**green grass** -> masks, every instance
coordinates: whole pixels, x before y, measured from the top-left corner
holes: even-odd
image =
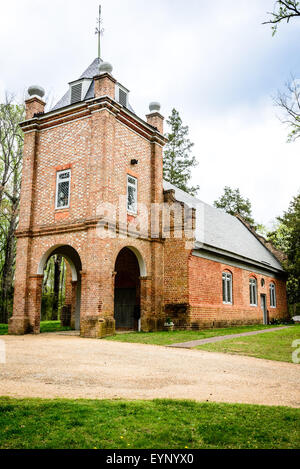
[[[0,324],[0,335],[4,335],[8,334],[8,325],[6,324]]]
[[[42,333],[49,332],[53,332],[67,330],[71,330],[71,328],[69,327],[61,326],[60,321],[41,321],[40,328],[40,332]],[[0,324],[0,335],[4,335],[8,334],[8,325],[6,324]]]
[[[139,343],[155,345],[167,345],[195,340],[204,339],[211,337],[223,335],[247,332],[264,329],[277,326],[253,325],[247,326],[231,327],[219,329],[209,329],[198,331],[177,331],[169,332],[165,331],[153,332],[137,332],[117,334],[117,335],[105,338],[105,340],[119,341],[124,342]]]
[[[164,400],[142,401],[98,400],[70,400],[14,399],[0,397],[0,448],[26,449],[53,448],[143,449],[226,448],[300,448],[300,409],[236,404],[199,403],[192,401]]]
[[[50,332],[62,331],[67,330],[71,330],[71,328],[66,326],[61,326],[61,325],[60,321],[41,321],[40,327],[40,331],[41,333]]]
[[[300,325],[295,325],[288,329],[271,332],[264,334],[260,334],[253,336],[241,337],[233,339],[229,339],[219,342],[197,346],[196,348],[202,350],[226,353],[244,355],[272,360],[288,362],[292,362],[292,352],[296,349],[292,347],[292,342],[297,339],[300,339]]]

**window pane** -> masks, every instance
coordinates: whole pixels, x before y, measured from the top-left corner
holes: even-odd
[[[58,185],[57,203],[57,207],[63,207],[68,206],[69,200],[69,181],[64,181],[66,182],[59,182]]]
[[[230,276],[227,281],[227,301],[229,302],[233,301],[231,299],[231,281]]]
[[[131,211],[135,212],[136,210],[135,198],[136,194],[136,189],[133,187],[129,185],[128,188],[128,210]]]
[[[222,285],[223,287],[223,302],[226,302],[226,281],[223,275]]]

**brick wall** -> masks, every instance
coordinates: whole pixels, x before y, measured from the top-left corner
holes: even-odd
[[[192,327],[204,327],[229,325],[234,324],[263,323],[263,313],[260,306],[260,294],[266,295],[269,320],[273,318],[283,318],[287,316],[287,308],[285,280],[276,278],[271,275],[264,275],[210,260],[194,256],[191,256],[189,260],[189,300],[191,312],[191,323]],[[222,289],[222,273],[227,270],[232,274],[233,290],[233,304],[223,304]],[[249,289],[249,278],[254,276],[257,280],[257,288],[258,306],[250,306]],[[276,308],[270,307],[270,301],[269,286],[272,281],[276,285],[276,291],[277,303]],[[265,283],[262,288],[261,284],[262,277]]]

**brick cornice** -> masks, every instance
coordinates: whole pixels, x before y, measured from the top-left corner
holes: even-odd
[[[24,133],[32,131],[42,131],[52,127],[71,122],[85,117],[89,117],[92,113],[104,110],[105,109],[111,112],[122,123],[153,143],[158,143],[162,145],[166,143],[165,137],[158,132],[155,128],[133,114],[129,111],[124,109],[120,104],[108,96],[102,96],[102,97],[89,100],[75,105],[71,105],[56,111],[51,111],[42,115],[34,117],[35,118],[19,123]]]
[[[90,229],[96,229],[98,224],[102,220],[101,216],[96,218],[88,219],[72,223],[64,224],[53,224],[45,225],[30,229],[19,229],[15,234],[16,238],[32,238],[42,236],[47,236],[82,231],[86,231]],[[132,237],[143,240],[158,243],[164,242],[164,239],[160,238],[153,238],[141,236],[139,232],[136,232],[132,230],[129,230],[127,225],[119,224],[116,226],[112,223],[107,229],[115,229],[115,233],[127,234],[128,238]]]

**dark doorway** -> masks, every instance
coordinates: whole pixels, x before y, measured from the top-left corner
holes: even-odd
[[[268,323],[268,315],[266,301],[266,296],[265,294],[261,294],[261,308],[263,312],[263,324],[267,325]]]
[[[115,268],[116,275],[115,280],[114,305],[114,315],[116,323],[116,328],[120,330],[138,330],[139,326],[140,312],[140,273],[139,264],[135,254],[128,248],[123,248],[116,259]]]

